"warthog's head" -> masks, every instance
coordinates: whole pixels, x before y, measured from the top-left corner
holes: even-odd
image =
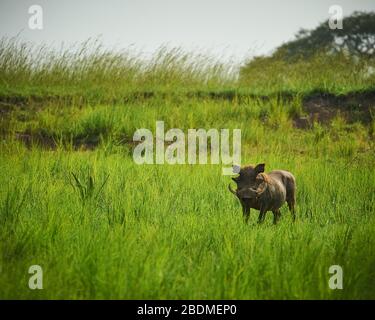
[[[229,190],[239,198],[257,198],[264,190],[265,185],[264,180],[266,176],[262,174],[265,169],[265,165],[266,164],[262,163],[255,166],[255,167],[250,165],[240,168],[235,166],[232,170],[240,175],[231,179],[237,184],[237,190],[233,190],[229,184]]]

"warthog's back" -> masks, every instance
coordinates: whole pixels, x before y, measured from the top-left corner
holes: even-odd
[[[293,193],[293,195],[296,187],[295,178],[292,173],[289,172],[284,170],[275,170],[268,173],[268,176],[277,181],[281,182],[281,184],[285,186],[287,195],[288,198],[288,194]]]

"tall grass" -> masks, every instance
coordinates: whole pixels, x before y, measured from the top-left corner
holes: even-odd
[[[46,95],[83,96],[98,100],[124,97],[130,92],[147,93],[160,91],[165,92],[224,91],[229,90],[241,93],[266,94],[283,91],[290,91],[304,93],[314,90],[321,90],[337,94],[355,90],[373,89],[375,82],[375,58],[355,59],[344,54],[329,55],[319,54],[308,60],[301,60],[291,63],[277,56],[256,58],[240,67],[240,63],[223,62],[207,53],[191,52],[178,48],[162,46],[149,57],[134,47],[118,50],[105,48],[97,39],[90,39],[80,44],[64,47],[59,50],[40,45],[24,42],[19,37],[0,39],[0,94],[7,95],[42,96]]]
[[[240,86],[254,88],[260,93],[266,94],[275,91],[287,91],[298,92],[321,91],[335,93],[339,94],[354,91],[370,89],[374,89],[375,83],[375,57],[361,58],[351,56],[344,53],[331,54],[319,53],[306,60],[301,58],[295,61],[288,61],[276,55],[269,57],[259,57],[250,61],[241,68],[240,79]]]
[[[17,92],[36,95],[45,93],[70,95],[79,94],[98,96],[103,95],[107,96],[122,95],[130,91],[139,91],[214,88],[230,86],[236,77],[233,66],[227,66],[205,54],[190,52],[185,52],[181,49],[162,46],[150,57],[146,57],[143,53],[133,48],[125,50],[114,50],[104,48],[98,40],[90,39],[85,42],[58,51],[45,46],[22,42],[19,38],[1,38],[0,43],[0,62],[1,88],[3,92]]]

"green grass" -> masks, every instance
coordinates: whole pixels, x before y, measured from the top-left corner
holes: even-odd
[[[94,46],[91,51],[54,53],[46,47],[30,59],[29,48],[14,40],[3,39],[0,45],[0,186],[0,299],[35,299],[164,299],[346,299],[375,298],[375,152],[373,140],[375,122],[347,124],[339,115],[328,125],[314,123],[310,130],[295,129],[292,118],[303,113],[303,97],[311,91],[322,90],[336,94],[359,90],[372,90],[375,81],[350,72],[359,65],[348,63],[347,69],[321,57],[302,65],[263,68],[238,76],[234,67],[223,66],[206,57],[163,49],[146,64],[131,53],[111,53]],[[242,132],[242,164],[265,162],[267,171],[280,168],[291,171],[297,178],[297,221],[293,223],[287,208],[282,207],[282,221],[275,227],[269,212],[263,226],[256,223],[258,212],[253,209],[248,226],[243,223],[240,205],[227,188],[230,178],[221,174],[222,165],[136,165],[132,158],[132,136],[137,128],[148,128],[154,132],[156,120],[165,120],[165,129],[180,128],[185,131],[190,128],[240,128]],[[341,265],[344,273],[344,290],[331,290],[328,285],[330,265]],[[35,264],[40,265],[44,271],[43,290],[30,290],[28,268]],[[290,99],[281,99],[278,92],[292,92]],[[323,66],[320,73],[311,73],[318,65]],[[259,98],[257,94],[268,95],[268,99]],[[240,99],[235,95],[244,92]],[[284,77],[278,77],[287,69]]]
[[[257,212],[253,211],[249,225],[243,224],[239,204],[227,190],[229,178],[221,175],[219,166],[138,166],[128,157],[120,153],[107,155],[105,151],[84,152],[25,150],[23,146],[3,144],[1,162],[1,261],[2,271],[0,275],[1,298],[132,298],[237,299],[286,298],[309,299],[374,298],[375,262],[374,172],[372,166],[349,164],[345,161],[276,154],[267,154],[268,169],[287,168],[296,174],[298,187],[297,204],[298,220],[294,224],[286,208],[282,209],[283,217],[279,225],[273,227],[270,213],[264,225],[256,225]],[[28,267],[33,264],[40,264],[44,271],[44,290],[34,291],[28,289]],[[328,287],[328,267],[335,264],[342,265],[344,272],[344,290],[331,291]],[[74,182],[71,171],[89,191],[82,194]],[[247,159],[252,162],[259,160],[260,156]],[[91,189],[88,178],[92,177],[93,181]]]

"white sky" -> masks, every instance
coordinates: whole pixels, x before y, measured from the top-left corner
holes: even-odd
[[[313,28],[329,17],[328,9],[332,4],[341,5],[345,16],[356,10],[375,11],[375,0],[261,0],[257,1],[249,0],[113,0],[94,1],[84,0],[79,1],[67,0],[0,0],[0,36],[13,36],[20,32],[23,39],[59,46],[63,42],[68,43],[81,42],[90,37],[100,36],[103,43],[110,47],[124,48],[132,44],[146,52],[151,52],[163,44],[193,49],[208,50],[215,55],[226,57],[231,56],[237,60],[249,55],[270,53],[274,48],[291,39],[300,28]],[[42,5],[44,26],[43,30],[32,30],[28,29],[29,7],[34,4]]]

